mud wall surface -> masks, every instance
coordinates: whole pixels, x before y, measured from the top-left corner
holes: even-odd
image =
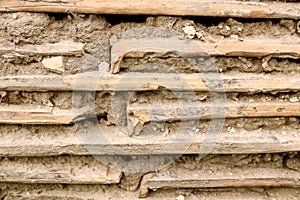
[[[151,7],[149,1],[125,2],[100,1],[94,2],[82,0],[75,3],[67,0],[53,1],[28,1],[10,0],[0,4],[0,199],[166,199],[298,199],[300,195],[300,77],[300,3],[294,0],[286,1],[257,0],[253,1],[188,1],[161,1]]]

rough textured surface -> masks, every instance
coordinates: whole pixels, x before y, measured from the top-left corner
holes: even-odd
[[[76,119],[77,123],[69,125],[36,125],[0,124],[0,190],[0,199],[137,199],[138,191],[142,185],[141,181],[149,173],[164,174],[167,180],[179,180],[167,186],[172,187],[150,191],[147,199],[170,199],[174,200],[201,199],[299,199],[299,188],[269,188],[270,185],[283,186],[295,185],[293,180],[299,183],[300,117],[285,116],[241,118],[221,120],[197,120],[166,122],[153,122],[137,125],[130,134],[126,128],[128,124],[126,106],[177,103],[180,99],[189,104],[197,102],[202,105],[214,102],[214,98],[223,97],[230,104],[240,103],[247,104],[260,103],[264,105],[274,103],[288,104],[296,107],[300,101],[299,86],[299,77],[300,69],[299,56],[276,51],[274,55],[254,57],[242,56],[208,56],[182,59],[173,52],[158,58],[149,53],[141,57],[123,58],[119,75],[111,75],[109,70],[111,44],[119,40],[169,39],[173,38],[200,43],[218,44],[223,41],[236,41],[242,45],[249,41],[277,41],[279,45],[286,44],[296,46],[300,39],[300,21],[296,18],[265,19],[201,17],[137,16],[80,14],[68,11],[67,13],[28,13],[24,12],[0,13],[0,74],[1,78],[0,104],[1,108],[23,107],[73,110],[79,109],[83,114]],[[110,76],[127,75],[126,84],[118,84],[124,88],[136,78],[135,72],[143,73],[140,80],[145,79],[146,74],[155,73],[151,80],[164,79],[172,73],[188,77],[198,72],[208,77],[207,72],[217,73],[221,76],[229,77],[224,83],[232,90],[224,95],[210,92],[205,85],[195,78],[195,83],[203,85],[204,91],[175,92],[166,87],[154,85],[146,85],[143,91],[137,91],[130,93],[113,91],[113,84],[109,92],[72,92],[70,84],[73,79],[67,76],[90,71],[94,75],[97,70]],[[215,176],[220,180],[236,178],[231,184],[243,183],[245,177],[261,180],[260,184],[255,183],[248,188],[240,188],[198,189],[202,186],[199,177],[204,181]],[[253,0],[252,3],[263,2],[267,5],[281,5],[274,7],[276,11],[281,11],[294,4],[263,0]],[[64,4],[68,0],[31,0],[26,3]],[[196,155],[207,144],[214,148],[204,154],[211,153],[202,159]],[[194,182],[180,183],[190,176],[189,171],[196,172],[198,185]],[[83,85],[94,88],[91,77],[87,76],[83,80]],[[32,78],[38,78],[39,82],[21,78],[20,75],[28,75]],[[100,90],[107,87],[111,78],[102,82]],[[59,66],[52,62],[59,55]],[[219,131],[213,128],[218,122],[221,127]],[[169,79],[171,83],[176,83],[177,77]],[[103,175],[104,179],[99,180],[95,175]],[[193,141],[187,141],[183,140],[197,136]],[[95,159],[91,154],[102,154]],[[285,183],[281,181],[286,177],[290,178]],[[35,115],[37,111],[31,108],[31,113]],[[293,15],[292,9],[285,16]],[[191,189],[176,188],[180,185]],[[5,3],[15,1],[0,2],[0,7]],[[268,183],[261,179],[270,178]],[[238,5],[240,1],[235,1],[234,5]],[[235,16],[245,14],[237,12]],[[268,11],[260,9],[259,13]],[[244,77],[248,77],[249,81],[245,81]]]
[[[46,188],[45,185],[30,185],[14,184],[10,185],[4,184],[0,184],[1,190],[1,196],[9,200],[18,199],[24,200],[53,199],[81,200],[85,199],[98,200],[102,200],[113,199],[120,200],[124,199],[137,200],[137,192],[127,192],[115,186],[106,186],[70,185],[48,185]],[[275,199],[282,199],[283,195],[286,199],[297,200],[299,196],[299,188],[237,188],[235,189],[203,189],[197,190],[193,189],[180,189],[182,190],[166,189],[158,190],[155,192],[151,192],[146,199],[154,200],[158,199],[167,200],[174,200],[180,196],[183,196],[185,200],[217,200],[221,198],[226,200],[230,200],[236,198],[243,200],[260,199],[272,200]]]
[[[194,1],[188,0],[184,2],[180,1],[172,1],[168,0],[160,1],[138,0],[134,2],[125,2],[116,0],[114,1],[103,1],[91,2],[88,0],[82,0],[73,5],[72,1],[31,1],[9,0],[0,4],[0,11],[4,11],[8,12],[15,11],[55,12],[74,12],[85,13],[108,14],[137,14],[160,15],[160,14],[167,15],[179,15],[210,16],[228,17],[233,16],[233,17],[256,18],[258,17],[263,18],[299,18],[299,4],[294,4],[288,5],[281,3],[252,3],[250,4],[246,2],[236,1],[223,2],[221,1]]]
[[[142,58],[146,56],[153,57],[158,57],[162,58],[175,56],[173,57],[191,58],[195,57],[194,61],[192,61],[196,72],[201,71],[201,66],[196,62],[202,57],[202,62],[206,59],[211,56],[253,57],[268,57],[269,59],[273,57],[294,58],[300,58],[300,52],[297,41],[293,43],[274,40],[247,40],[243,41],[231,40],[221,40],[218,42],[202,42],[188,41],[177,39],[170,39],[164,39],[120,40],[112,44],[111,55],[111,66],[110,66],[112,73],[118,73],[120,70],[120,65],[124,57]],[[261,66],[268,66],[268,61],[267,59]],[[200,67],[200,71],[196,69]]]
[[[299,129],[299,119],[293,118],[271,118],[229,119],[225,121],[222,133],[210,131],[211,122],[207,121],[201,121],[165,123],[153,123],[147,124],[143,127],[138,126],[130,138],[121,127],[107,126],[107,121],[101,118],[101,124],[89,122],[72,126],[42,126],[0,125],[0,156],[42,156],[67,154],[76,155],[105,154],[113,155],[114,153],[125,155],[129,154],[138,155],[146,155],[149,153],[164,154],[168,153],[179,154],[185,153],[196,154],[203,150],[203,144],[211,145],[210,153],[218,154],[239,153],[266,153],[292,151],[299,151],[300,138]],[[216,139],[209,141],[210,136]]]
[[[0,181],[3,182],[28,183],[50,183],[73,184],[115,184],[120,182],[121,173],[112,169],[110,169],[103,165],[97,160],[90,156],[85,157],[67,156],[61,156],[59,157],[23,158],[1,158],[0,163],[1,168],[0,173]]]
[[[199,19],[191,20],[178,17],[140,17],[139,23],[131,22],[132,19],[124,17],[124,22],[118,23],[120,20],[113,16],[106,16],[106,18],[94,15],[80,15],[76,14],[70,15],[58,14],[18,13],[0,13],[0,37],[1,43],[13,42],[19,47],[29,44],[39,44],[60,42],[67,40],[71,40],[75,42],[85,43],[85,51],[87,54],[83,57],[76,57],[64,56],[65,74],[73,74],[79,71],[96,70],[100,62],[109,62],[108,53],[109,45],[107,41],[113,35],[122,33],[124,31],[133,30],[120,35],[127,38],[144,38],[150,35],[153,37],[160,37],[172,34],[174,36],[183,34],[182,28],[190,24],[199,32],[203,32],[205,41],[216,42],[225,37],[236,39],[241,38],[246,40],[253,39],[279,39],[283,41],[299,41],[299,35],[297,32],[297,20],[277,21],[269,21],[264,20],[256,22],[246,22],[229,19],[224,21],[224,19],[208,20],[203,19],[198,22]],[[48,74],[52,72],[44,68],[40,62],[43,58],[42,56],[31,56],[20,54],[6,56],[4,55],[0,56],[1,66],[1,75],[32,74]],[[264,70],[260,65],[261,60],[257,59],[257,62],[247,61],[247,58],[240,58],[241,62],[236,64],[236,60],[223,60],[222,65],[218,65],[218,57],[216,62],[220,70],[224,72],[234,68],[259,72],[262,70],[268,73],[282,71],[298,73],[299,69],[296,62],[286,59],[280,60],[274,59],[268,62],[270,66]],[[159,61],[176,66],[170,59],[165,61]],[[15,25],[18,28],[8,28]],[[152,61],[147,58],[149,65]],[[18,23],[27,25],[18,26]],[[19,34],[19,32],[24,32],[25,35]],[[33,33],[27,37],[28,32]],[[143,29],[134,30],[141,27]],[[18,34],[14,34],[18,29]],[[157,28],[161,28],[158,32]]]
[[[147,193],[147,189],[170,188],[186,188],[193,187],[197,188],[234,187],[257,187],[265,185],[276,187],[299,187],[299,172],[297,171],[285,168],[283,160],[289,157],[294,157],[294,154],[284,154],[280,155],[276,154],[262,154],[258,155],[233,155],[215,156],[211,155],[201,159],[201,157],[182,157],[174,164],[166,169],[161,170],[155,173],[145,175],[141,183],[140,195],[144,198]]]

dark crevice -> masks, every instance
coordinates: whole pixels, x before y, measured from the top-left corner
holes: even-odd
[[[51,18],[53,18],[57,21],[61,21],[68,17],[69,14],[67,13],[48,13],[48,16]]]
[[[138,23],[142,23],[146,22],[146,20],[148,16],[144,15],[104,15],[104,16],[107,21],[108,22],[112,25],[116,25],[124,22],[131,22]]]
[[[108,113],[106,112],[104,112],[104,114],[100,116],[97,116],[98,121],[103,120],[107,122],[108,122]]]
[[[252,23],[269,22],[275,24],[280,23],[281,19],[275,19],[257,18],[247,18],[229,17],[211,17],[187,16],[182,18],[185,20],[193,20],[195,23],[199,23],[206,26],[217,26],[220,22],[224,22],[231,18],[241,23]],[[295,19],[294,21],[296,21]]]

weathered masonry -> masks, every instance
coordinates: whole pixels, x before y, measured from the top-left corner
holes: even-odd
[[[299,199],[300,189],[300,2],[296,0],[160,0],[138,0],[134,1],[112,0],[2,0],[0,4],[0,199],[136,199],[140,198],[185,200],[194,199]]]

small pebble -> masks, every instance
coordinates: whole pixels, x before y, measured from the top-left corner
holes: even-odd
[[[192,39],[194,38],[196,34],[196,31],[194,27],[195,26],[189,25],[187,26],[186,26],[183,28],[182,29],[185,34],[187,38]]]
[[[205,36],[204,32],[196,32],[196,37],[201,40],[204,40],[204,34]]]
[[[288,100],[292,103],[297,103],[299,101],[297,97],[293,97]]]
[[[176,199],[177,200],[185,200],[185,197],[183,195],[179,195]]]
[[[1,91],[0,94],[0,103],[1,103],[3,99],[7,96],[7,92],[5,91]]]
[[[13,15],[13,19],[17,19],[18,17],[19,16],[15,13],[13,13],[12,17]]]
[[[286,136],[286,131],[282,131],[282,135]]]
[[[70,15],[67,16],[68,20],[72,20],[72,16]]]
[[[165,136],[167,136],[169,133],[169,129],[166,129],[164,133],[162,134]]]
[[[64,66],[63,57],[61,56],[54,56],[56,57],[44,58],[43,57],[42,63],[44,67],[53,72],[60,74],[64,73]]]
[[[235,133],[235,130],[233,126],[230,130],[230,133]]]
[[[237,35],[231,35],[230,38],[233,39],[238,39],[240,37]]]
[[[200,96],[199,99],[201,101],[207,100],[208,97],[206,95],[204,96]]]

